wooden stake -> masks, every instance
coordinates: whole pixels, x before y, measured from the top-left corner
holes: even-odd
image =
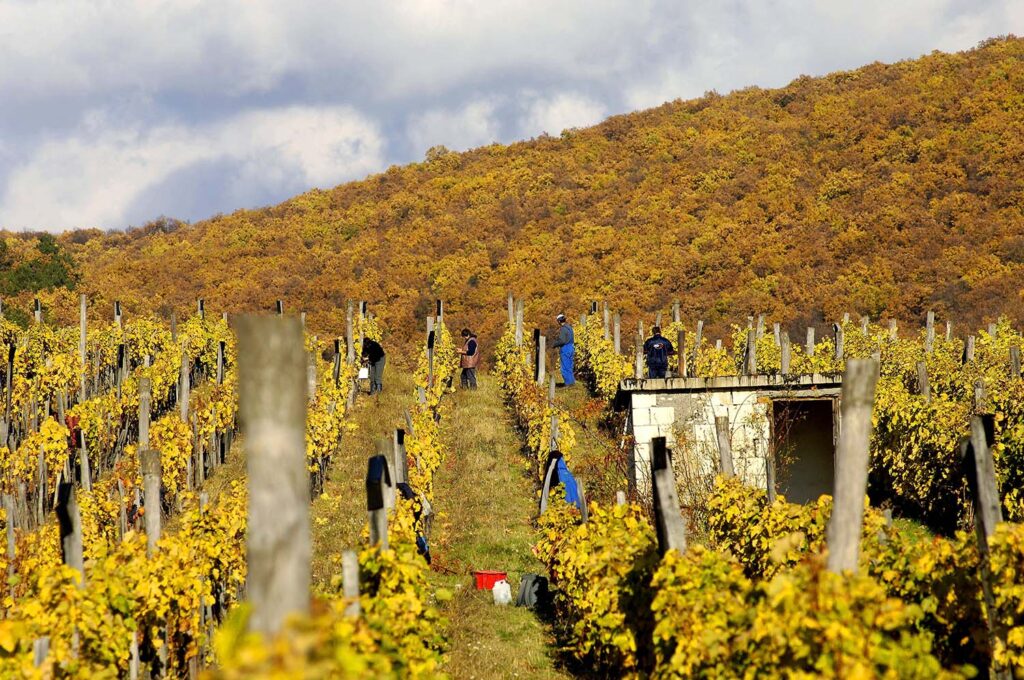
[[[898,330],[897,323],[895,319],[890,319],[888,323],[888,329],[890,338],[895,339],[898,337]]]
[[[735,473],[733,464],[731,446],[729,420],[728,415],[715,416],[715,425],[719,452],[720,472],[723,477],[733,477]]]
[[[371,547],[379,546],[381,550],[389,550],[387,512],[388,504],[387,500],[392,483],[386,457],[382,455],[375,455],[368,459],[368,466],[366,478],[367,508],[369,520],[369,542]]]
[[[815,329],[812,327],[807,327],[806,333],[805,352],[808,357],[813,357],[815,350]]]
[[[859,558],[859,547],[867,482],[871,428],[871,415],[878,376],[878,363],[869,359],[849,359],[843,381],[841,400],[841,431],[836,452],[833,511],[829,522],[827,534],[828,555],[827,564],[829,570],[835,573],[846,571],[856,572]]]
[[[190,395],[190,360],[187,351],[183,350],[180,368],[179,383],[179,387],[178,391],[179,395],[179,415],[182,421],[188,422],[189,405]]]
[[[833,324],[833,328],[835,337],[835,359],[838,361],[842,361],[844,357],[844,334],[843,327],[839,324]]]
[[[926,325],[925,352],[928,354],[932,353],[934,347],[935,333],[934,323],[935,321],[935,316],[933,311],[928,311],[926,317]]]
[[[688,368],[686,338],[686,330],[679,330],[677,336],[677,346],[676,348],[678,360],[678,377],[684,378],[688,377]]]
[[[59,520],[63,563],[80,572],[81,576],[79,587],[84,586],[85,580],[83,551],[81,518],[73,484],[69,482],[59,483],[58,492],[57,515]]]
[[[140,464],[143,480],[143,491],[145,498],[145,509],[144,516],[147,541],[147,555],[152,556],[156,553],[157,545],[161,535],[162,504],[161,493],[161,480],[162,468],[160,452],[149,448],[140,450],[139,455]]]
[[[747,375],[757,375],[756,337],[756,331],[753,329],[748,329],[745,357],[745,370]]]
[[[924,399],[925,403],[930,403],[930,387],[927,366],[925,362],[921,361],[916,364],[918,380],[918,392]]]
[[[310,489],[306,461],[306,407],[304,371],[306,360],[301,326],[297,319],[244,316],[238,322],[239,415],[246,438],[246,454],[249,483],[247,555],[249,568],[247,588],[252,607],[251,630],[270,636],[278,633],[289,614],[309,614],[311,544],[309,524]]]
[[[780,373],[785,376],[791,374],[791,345],[788,333],[789,332],[783,331],[780,340],[781,357],[780,368]]]
[[[1021,351],[1019,346],[1010,346],[1010,373],[1011,377],[1017,378],[1021,377]]]
[[[613,326],[613,347],[616,355],[621,355],[621,319],[620,315],[617,311],[614,315]]]
[[[964,363],[968,363],[974,361],[975,351],[975,336],[973,334],[967,338],[964,352],[963,361]]]
[[[659,547],[659,553],[663,555],[670,550],[686,551],[686,528],[680,509],[670,455],[666,447],[666,437],[653,437],[652,442],[652,488],[654,499],[655,524]]]

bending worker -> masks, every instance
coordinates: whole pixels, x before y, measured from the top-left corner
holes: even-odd
[[[556,319],[560,326],[557,338],[552,346],[559,350],[560,366],[565,386],[569,387],[575,385],[574,372],[574,333],[572,327],[568,324],[564,314],[559,314]]]
[[[671,342],[662,336],[660,327],[655,325],[652,329],[652,337],[646,340],[643,349],[646,359],[649,378],[665,378],[668,365],[668,357],[674,353],[674,348]]]

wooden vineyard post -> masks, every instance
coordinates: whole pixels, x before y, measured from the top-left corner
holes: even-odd
[[[679,323],[681,320],[681,306],[679,300],[674,300],[672,306],[672,319],[673,323]]]
[[[686,528],[681,512],[677,495],[675,479],[665,437],[654,437],[652,441],[652,477],[653,507],[655,515],[655,525],[659,547],[659,553],[663,555],[670,550],[686,551]]]
[[[428,327],[428,332],[426,342],[426,349],[428,365],[427,385],[428,389],[432,387],[434,382],[434,350],[436,339],[436,331],[433,327],[433,320],[429,316],[427,321]]]
[[[686,340],[686,330],[679,330],[677,336],[677,342],[678,372],[678,377],[684,378],[688,377],[688,368]]]
[[[79,443],[80,471],[82,488],[87,491],[92,491],[91,478],[91,469],[87,450],[84,430],[79,429]]]
[[[509,291],[507,299],[507,310],[508,322],[509,326],[514,328],[515,319],[514,298],[513,294]]]
[[[122,325],[122,310],[120,301],[115,301],[115,305],[114,318],[115,323],[119,329]]]
[[[198,315],[201,320],[205,320],[205,302],[203,298],[198,298],[197,303],[197,311]]]
[[[1010,346],[1010,373],[1011,377],[1017,378],[1021,377],[1021,349],[1017,346]]]
[[[386,457],[382,455],[376,455],[369,458],[366,479],[367,507],[369,523],[369,543],[371,547],[379,546],[381,550],[389,550],[388,537],[387,500],[392,481],[389,474],[389,468]]]
[[[3,494],[3,506],[5,514],[5,522],[7,545],[6,551],[8,564],[7,575],[9,579],[14,573],[14,563],[16,556],[15,525],[15,504],[13,496],[9,494]]]
[[[775,457],[770,447],[768,447],[765,453],[766,487],[767,496],[769,503],[774,503],[776,499],[777,495],[776,464]],[[755,451],[757,442],[755,440]]]
[[[216,375],[216,380],[218,385],[223,385],[225,374],[225,357],[226,345],[225,341],[218,341]],[[337,344],[336,346],[336,352],[337,350]]]
[[[729,421],[728,415],[715,416],[715,423],[719,454],[720,472],[723,477],[732,477],[735,475],[732,457]]]
[[[861,332],[864,337],[869,337],[869,330],[870,318],[867,316],[863,316],[861,319]]]
[[[336,388],[340,386],[341,351],[341,338],[335,338],[334,343],[334,354],[332,360],[332,379],[333,383]]]
[[[927,366],[924,361],[919,361],[916,366],[918,381],[918,392],[924,399],[925,403],[930,403],[930,386]]]
[[[12,400],[12,390],[16,348],[15,344],[13,343],[8,346],[8,351],[5,384],[5,397],[4,416],[2,424],[0,428],[0,445],[8,446],[8,438],[10,433]]]
[[[550,426],[550,436],[549,451],[557,451],[559,448],[559,441],[560,437],[559,430],[559,420],[558,411],[555,404],[555,391],[556,389],[555,376],[551,375],[549,381],[548,401],[552,411]]]
[[[757,374],[756,338],[757,337],[755,329],[748,329],[746,344],[745,361],[745,370],[746,374],[752,376]]]
[[[781,346],[781,326],[779,322],[775,322],[773,325],[773,336],[774,342],[776,346]]]
[[[278,299],[275,303],[275,311],[278,316],[283,316],[284,310],[283,300]]]
[[[56,514],[59,520],[63,563],[81,573],[80,587],[84,586],[85,581],[82,534],[81,518],[73,484],[69,482],[62,482],[58,485]]]
[[[998,327],[996,323],[989,323],[987,329],[988,334],[992,339],[996,339]]]
[[[34,302],[34,320],[36,324],[40,324],[42,321],[42,317],[41,304],[39,299],[35,297]]]
[[[408,471],[408,462],[405,443],[405,430],[397,427],[394,432],[394,439],[393,446],[394,460],[393,464],[395,473],[395,484],[408,483],[409,476]]]
[[[249,567],[247,588],[252,607],[251,630],[269,636],[278,632],[289,614],[308,615],[309,604],[311,545],[309,519],[310,488],[306,462],[306,392],[305,375],[306,356],[301,325],[295,318],[242,316],[237,323],[238,342],[239,412],[246,439],[246,455],[249,484],[247,557]]]
[[[139,451],[140,464],[143,480],[143,490],[145,498],[145,508],[144,517],[147,540],[147,554],[152,557],[156,552],[157,544],[161,535],[161,517],[162,513],[161,490],[161,483],[162,465],[159,451],[146,448]]]
[[[520,299],[516,301],[515,334],[515,342],[517,347],[522,347],[524,336],[524,301]]]
[[[815,350],[815,331],[814,327],[807,327],[806,331],[805,352],[808,357],[813,357]]]
[[[888,329],[889,335],[891,339],[896,339],[898,336],[898,328],[897,323],[895,319],[890,319],[888,325]]]
[[[353,313],[353,303],[349,300],[347,304],[346,321],[346,362],[351,365],[355,362],[354,332]]]
[[[986,400],[986,387],[983,379],[979,378],[974,385],[974,412],[982,412]]]
[[[785,376],[790,375],[791,371],[791,344],[789,335],[787,331],[782,331],[780,338],[780,348],[781,354],[780,369],[780,373]]]
[[[613,324],[613,346],[615,354],[620,356],[621,352],[621,316],[617,311],[614,315]]]
[[[702,341],[704,320],[698,320],[695,336],[693,359],[695,369],[693,373],[697,374],[697,361]]]
[[[190,394],[190,360],[187,352],[183,347],[180,370],[178,394],[179,394],[179,414],[182,421],[188,422],[188,418]]]
[[[843,326],[839,324],[833,324],[834,335],[835,339],[835,359],[840,362],[842,362],[844,357],[844,335]]]
[[[998,644],[1005,645],[1006,629],[997,619],[992,589],[989,547],[989,541],[995,532],[996,527],[1002,520],[1001,503],[988,434],[992,425],[992,415],[974,415],[971,420],[970,436],[963,439],[960,446],[963,467],[973,499],[976,534],[981,561],[980,569],[990,644],[994,647]],[[990,666],[990,677],[1009,680],[1010,674],[1007,668]]]
[[[974,335],[970,335],[967,339],[964,351],[963,362],[964,364],[974,361],[976,340]]]
[[[931,354],[934,348],[935,332],[935,316],[934,311],[928,311],[926,317],[926,333],[924,347],[926,354]]]
[[[841,431],[836,452],[833,511],[827,528],[828,568],[831,572],[857,571],[869,458],[869,442],[872,428],[871,415],[878,375],[878,364],[872,359],[852,359],[847,362],[841,393]]]
[[[556,471],[558,458],[554,456],[549,456],[549,461],[543,479],[543,485],[539,505],[539,515],[543,515],[546,511],[548,507],[549,497],[551,487],[551,483]]]
[[[344,610],[344,615],[348,617],[358,617],[361,612],[361,606],[359,598],[359,566],[357,553],[352,550],[345,550],[342,554],[343,597],[349,601]]]
[[[144,451],[150,447],[150,411],[153,401],[153,384],[151,380],[147,378],[140,378],[138,382],[138,451]]]
[[[945,338],[946,342],[950,342],[952,339],[952,323],[949,319],[946,322]]]
[[[87,335],[87,298],[85,294],[80,294],[80,317],[79,360],[80,379],[79,390],[79,403],[86,402],[86,389]]]
[[[607,302],[602,302],[602,329],[604,341],[608,341],[611,339],[610,332],[610,311]]]
[[[443,324],[444,310],[444,305],[443,300],[437,298],[436,303],[436,324],[439,328]]]
[[[540,333],[540,329],[535,329],[534,336],[536,350],[535,363],[535,379],[538,385],[543,386],[545,381],[546,373],[546,337]]]
[[[643,377],[644,358],[643,349],[643,341],[642,337],[638,337],[635,343],[635,364],[634,368],[635,372],[634,376],[636,380],[641,380]]]

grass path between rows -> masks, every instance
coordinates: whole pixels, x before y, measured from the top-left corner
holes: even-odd
[[[456,393],[448,427],[448,457],[435,477],[435,519],[432,552],[436,564],[431,576],[436,586],[447,588],[455,594],[444,606],[444,614],[450,621],[450,646],[447,671],[457,680],[500,678],[570,678],[557,665],[553,636],[529,609],[494,605],[491,592],[474,590],[471,573],[475,568],[507,571],[514,598],[523,573],[545,573],[542,565],[530,551],[535,536],[531,521],[535,510],[533,485],[527,474],[527,464],[502,402],[497,382],[488,376],[480,376],[480,388],[474,392],[462,391]]]
[[[312,573],[314,584],[329,584],[332,576],[340,573],[340,555],[346,549],[360,549],[364,544],[361,533],[367,522],[365,477],[367,469],[367,459],[376,452],[375,441],[384,436],[391,438],[396,427],[403,426],[403,412],[412,406],[414,391],[412,374],[399,368],[389,366],[384,375],[384,391],[380,395],[370,396],[364,393],[359,394],[353,411],[347,419],[354,429],[344,434],[340,453],[330,468],[323,494],[313,500],[312,513],[313,556]]]

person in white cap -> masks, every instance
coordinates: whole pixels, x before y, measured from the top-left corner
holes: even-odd
[[[557,337],[552,347],[559,350],[560,363],[560,367],[565,386],[569,387],[575,385],[574,370],[574,333],[572,327],[567,322],[566,316],[561,313],[557,315],[556,320],[560,326]]]

